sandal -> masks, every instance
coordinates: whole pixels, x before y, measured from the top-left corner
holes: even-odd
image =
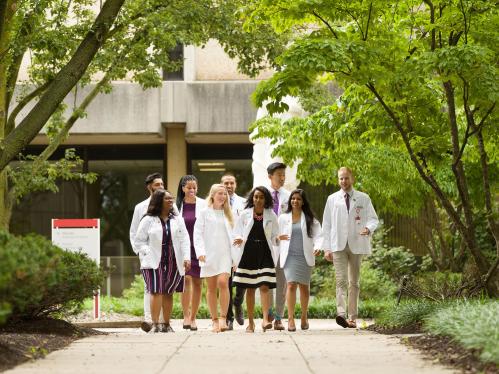
[[[249,333],[254,333],[255,329],[255,328],[254,324],[249,324],[246,329],[246,332]]]
[[[272,322],[266,322],[268,323],[262,322],[262,328],[263,332],[264,332],[269,329],[272,329]]]
[[[356,321],[354,320],[349,320],[347,321],[348,325],[348,328],[357,328]]]
[[[221,315],[219,319],[218,317],[218,322],[220,327],[220,331],[223,332],[227,331],[228,329],[226,318],[226,316]]]
[[[219,324],[219,320],[218,318],[216,319],[212,319],[212,332],[213,332],[217,333],[221,331],[220,328]]]

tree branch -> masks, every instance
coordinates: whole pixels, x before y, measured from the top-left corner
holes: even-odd
[[[377,91],[375,87],[372,83],[365,84],[370,91],[374,94],[396,127],[400,134],[411,159],[421,177],[432,189],[446,211],[458,229],[464,236],[466,231],[466,227],[456,211],[432,175],[425,172],[416,155],[410,143],[407,132],[404,129],[400,121],[394,112],[386,103],[379,93]]]
[[[9,116],[7,121],[5,133],[8,134],[15,128],[15,121],[17,116],[24,107],[35,98],[45,91],[49,85],[50,85],[51,81],[47,81],[42,85],[38,87],[30,93],[21,99],[18,104],[11,112]]]
[[[316,12],[314,11],[312,11],[312,14],[319,19],[325,24],[336,39],[338,39],[338,37],[336,33],[330,24]]]
[[[50,85],[35,106],[14,130],[0,143],[1,147],[0,154],[0,171],[4,169],[9,163],[25,146],[29,144],[42,128],[58,106],[83,75],[97,52],[105,42],[110,28],[117,16],[125,0],[107,0],[103,6],[93,25],[70,60],[58,73]]]
[[[369,27],[370,19],[371,21],[372,9],[372,0],[370,3],[368,17],[367,21],[366,28],[365,36],[363,40],[366,41],[368,36]]]
[[[435,23],[435,8],[433,4],[430,0],[424,0],[424,3],[428,5],[430,9],[430,22],[433,26]],[[436,32],[434,27],[432,27],[431,34],[431,51],[434,51],[436,48]]]

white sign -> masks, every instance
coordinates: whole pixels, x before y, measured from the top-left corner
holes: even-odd
[[[52,243],[66,250],[73,252],[80,252],[86,254],[100,266],[100,219],[52,219]],[[94,291],[94,318],[100,318],[100,290]]]

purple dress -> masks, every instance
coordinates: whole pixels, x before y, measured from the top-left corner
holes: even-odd
[[[185,274],[196,278],[200,278],[200,271],[199,262],[195,253],[193,237],[194,227],[196,220],[195,212],[196,208],[196,204],[187,203],[183,203],[182,213],[189,236],[191,244],[191,267],[189,271]]]
[[[147,292],[151,294],[171,294],[175,292],[183,292],[184,280],[184,276],[181,276],[178,270],[176,262],[175,254],[172,242],[170,224],[170,218],[166,222],[162,222],[163,233],[161,258],[160,263],[157,269],[143,269],[141,270],[145,283]]]

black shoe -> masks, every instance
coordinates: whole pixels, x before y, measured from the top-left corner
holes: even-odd
[[[144,321],[142,322],[141,323],[140,327],[144,332],[148,333],[151,329],[152,328],[152,324],[145,321]]]
[[[336,318],[336,323],[344,328],[346,328],[350,327],[349,323],[348,322],[344,316],[338,315]]]
[[[240,325],[244,325],[244,319],[243,310],[241,305],[235,305],[235,318],[238,324]]]
[[[232,329],[233,331],[233,321],[229,321],[231,320],[227,321],[227,330],[231,331]]]

